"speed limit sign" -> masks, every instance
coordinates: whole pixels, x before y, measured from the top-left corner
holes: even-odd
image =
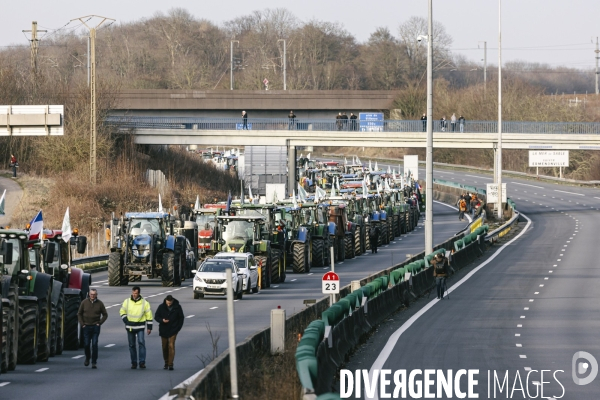
[[[336,273],[332,272],[327,272],[322,279],[322,294],[339,294],[339,277]]]

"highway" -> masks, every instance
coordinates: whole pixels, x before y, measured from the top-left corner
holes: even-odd
[[[226,317],[226,301],[221,298],[193,300],[189,281],[184,282],[181,288],[162,288],[159,281],[142,280],[140,293],[151,303],[153,312],[168,293],[180,301],[186,317],[183,329],[177,338],[174,371],[163,370],[163,362],[157,326],[150,336],[146,336],[147,354],[147,370],[131,370],[125,328],[119,316],[120,303],[130,295],[131,287],[108,287],[106,272],[93,274],[93,284],[98,290],[98,297],[108,308],[109,318],[102,328],[99,340],[98,370],[84,367],[83,351],[65,351],[62,355],[51,358],[48,362],[34,365],[18,365],[16,370],[0,376],[0,400],[22,399],[25,392],[28,398],[60,399],[82,395],[101,399],[157,399],[204,367],[203,361],[212,351],[212,345],[207,328],[208,323],[213,333],[219,337],[218,352],[223,351],[227,344]],[[267,326],[270,322],[270,310],[281,306],[289,315],[303,308],[303,299],[321,298],[321,277],[329,268],[312,269],[308,275],[288,273],[286,282],[261,291],[257,294],[244,295],[243,299],[235,302],[236,324],[236,341],[240,341],[249,335]],[[337,264],[335,270],[339,274],[344,285],[404,260],[407,254],[422,252],[424,245],[422,218],[420,224],[413,232],[396,239],[388,246],[380,247],[377,255],[368,254]],[[435,243],[440,243],[464,227],[466,223],[458,221],[457,211],[443,204],[435,203]]]
[[[518,371],[524,386],[533,398],[542,380],[539,371],[548,370],[543,377],[544,398],[561,397],[564,391],[568,399],[594,399],[600,391],[600,378],[588,385],[576,386],[571,376],[573,355],[579,351],[585,351],[600,359],[600,343],[597,338],[600,330],[600,293],[597,288],[600,277],[597,249],[597,227],[600,222],[600,190],[590,189],[505,177],[509,195],[516,203],[518,208],[531,222],[521,236],[508,245],[494,258],[490,257],[499,246],[488,251],[486,264],[465,280],[466,271],[449,282],[451,300],[423,299],[408,311],[392,317],[392,322],[380,327],[367,348],[361,350],[346,367],[351,370],[368,368],[397,370],[434,369],[442,370],[479,369],[477,391],[479,398],[493,398],[493,371],[497,372],[501,383],[507,370],[511,389]],[[487,174],[438,170],[434,177],[481,187],[492,179]],[[492,371],[491,393],[488,397],[488,370]],[[506,387],[501,395],[498,386],[496,398],[506,398]],[[512,398],[523,398],[521,391],[515,391]],[[529,387],[525,380],[530,372]],[[589,376],[589,367],[587,372],[577,376]],[[466,389],[464,378],[460,388]]]

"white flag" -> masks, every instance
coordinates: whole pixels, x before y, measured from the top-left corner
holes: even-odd
[[[5,215],[5,202],[6,188],[0,198],[0,215]]]
[[[362,164],[359,158],[358,157],[357,155],[356,160],[356,164],[361,165],[362,165]]]
[[[251,187],[249,187],[249,196],[251,204],[255,203],[254,202],[253,196],[252,194]]]
[[[319,204],[319,193],[318,189],[319,189],[317,185],[316,187],[314,199],[314,203],[317,204]]]
[[[295,190],[293,190],[292,199],[293,197],[293,207],[296,208],[298,207],[298,204],[296,198]]]
[[[344,165],[347,165],[347,160],[345,156],[344,159]]]
[[[375,171],[379,171],[378,166],[377,160],[375,163]]]
[[[199,199],[199,195],[197,195],[197,197],[194,208],[195,210],[199,210],[201,208]]]
[[[297,185],[298,187],[298,194],[300,201],[305,202],[307,201],[307,195],[306,191],[302,187],[299,182]]]
[[[371,160],[369,160],[369,171],[372,171],[372,167]]]
[[[64,217],[62,225],[62,238],[67,244],[72,235],[72,231],[70,221],[69,208],[67,207]]]
[[[163,208],[161,199],[161,195],[159,193],[159,201],[158,212],[163,212]]]
[[[391,174],[391,169],[389,165],[388,166],[387,173],[390,174]]]
[[[326,197],[326,191],[323,189],[317,186],[315,189],[315,191],[318,195],[320,199],[324,199],[322,198]]]
[[[311,157],[311,153],[308,153],[307,158],[309,161]]]

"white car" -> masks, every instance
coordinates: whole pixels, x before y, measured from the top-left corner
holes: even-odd
[[[194,299],[202,298],[206,295],[215,295],[226,296],[227,292],[226,271],[228,268],[232,270],[232,280],[234,291],[234,297],[241,301],[243,294],[243,283],[244,273],[239,270],[235,262],[230,259],[218,259],[212,258],[205,261],[198,270],[191,271],[195,274],[193,282],[193,291]]]
[[[259,276],[256,262],[253,254],[249,253],[222,252],[215,255],[214,259],[230,259],[234,260],[239,270],[244,273],[243,282],[243,290],[247,293],[256,293],[260,290],[259,281]]]

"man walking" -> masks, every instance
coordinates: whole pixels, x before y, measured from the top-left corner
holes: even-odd
[[[467,210],[467,203],[466,201],[462,196],[459,201],[459,220],[462,221],[464,220],[464,215]]]
[[[174,370],[175,342],[178,333],[182,328],[184,321],[184,315],[181,307],[177,299],[175,299],[170,295],[168,295],[157,309],[155,315],[155,319],[159,324],[159,334],[161,338],[164,363],[164,369]]]
[[[433,275],[436,281],[437,295],[437,299],[443,299],[446,285],[446,279],[448,275],[447,266],[447,260],[445,256],[438,252],[432,261],[433,271]]]
[[[461,115],[460,115],[458,120],[460,132],[463,133],[464,133],[465,118]]]
[[[377,249],[378,245],[380,231],[378,226],[374,226],[369,232],[369,237],[371,249],[373,254],[377,253]]]
[[[243,130],[248,130],[248,115],[246,111],[242,111],[243,125]]]
[[[98,347],[98,340],[101,325],[107,320],[108,316],[106,309],[102,301],[97,299],[97,290],[93,288],[89,290],[89,298],[83,300],[80,305],[78,312],[78,317],[79,323],[83,330],[84,340],[85,359],[84,364],[87,368],[91,360],[93,369],[97,369]],[[91,352],[90,350],[91,343]]]
[[[16,178],[17,176],[17,172],[18,162],[16,157],[12,154],[11,154],[9,167],[10,166],[13,170],[13,177]]]
[[[144,331],[146,330],[149,336],[152,330],[152,313],[150,305],[146,300],[141,297],[140,292],[140,287],[133,286],[131,297],[124,301],[120,310],[120,315],[126,327],[129,345],[131,364],[131,369],[136,369],[138,365],[138,354],[136,350],[136,339],[139,352],[139,366],[142,370],[146,368],[146,353]]]
[[[427,128],[427,117],[425,113],[423,113],[422,117],[419,119],[422,121],[423,127],[423,132],[426,132]]]

